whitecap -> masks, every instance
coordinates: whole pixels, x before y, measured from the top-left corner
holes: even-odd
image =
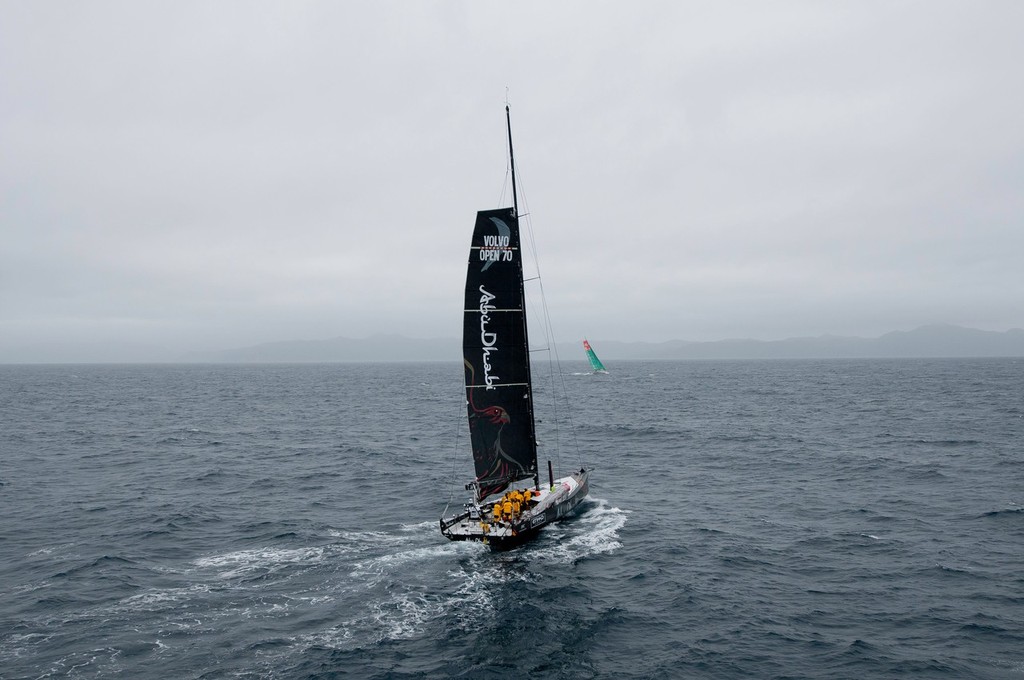
[[[195,583],[188,586],[158,590],[152,590],[132,595],[99,610],[100,612],[113,613],[136,612],[142,611],[155,612],[174,608],[179,602],[192,600],[199,596],[203,596],[210,592],[210,586],[206,584]]]
[[[406,542],[403,538],[386,532],[376,531],[340,530],[333,529],[328,531],[328,535],[334,538],[338,538],[343,539],[348,542],[373,545],[383,545],[383,546],[400,544]]]
[[[46,546],[32,552],[27,555],[29,557],[35,557],[39,556],[50,555],[57,551],[61,551],[73,547],[75,543],[63,543],[50,546]]]
[[[404,524],[400,525],[400,530],[409,533],[424,533],[428,531],[431,531],[438,527],[438,522],[435,520],[429,520],[413,524]]]
[[[283,566],[300,563],[320,563],[324,560],[325,550],[322,546],[289,549],[268,547],[239,551],[195,559],[192,564],[200,568],[228,569],[219,573],[219,578],[228,579],[247,574],[260,569],[274,570]]]

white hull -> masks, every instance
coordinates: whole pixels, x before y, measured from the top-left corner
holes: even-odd
[[[542,488],[529,508],[513,519],[504,521],[494,521],[492,515],[494,503],[478,505],[473,504],[463,513],[440,521],[442,533],[451,540],[474,540],[483,542],[496,549],[512,547],[532,538],[541,528],[572,513],[588,494],[589,471],[581,470],[566,477],[557,479],[551,487]]]

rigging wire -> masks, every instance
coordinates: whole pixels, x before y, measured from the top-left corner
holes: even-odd
[[[530,249],[536,274],[532,279],[536,279],[540,294],[545,339],[550,349],[549,356],[549,373],[552,382],[551,389],[555,415],[556,462],[560,451],[560,437],[557,401],[557,389],[554,383],[556,373],[559,380],[565,405],[564,413],[569,427],[569,433],[581,467],[583,467],[582,454],[580,448],[569,402],[569,395],[564,373],[561,369],[561,363],[555,338],[540,268],[540,260],[537,250],[537,241],[534,234],[530,212],[522,177],[522,173],[520,169],[518,180],[519,192],[526,210],[520,217],[521,224],[525,222],[529,237]]]
[[[449,480],[449,496],[441,516],[444,517],[447,513],[449,507],[453,501],[456,476],[456,466],[459,454],[458,448],[459,444],[459,434],[462,428],[461,423],[461,418],[457,418],[453,421],[456,423],[455,432],[455,440],[453,445],[451,458],[452,462],[452,471],[448,478]],[[464,403],[459,409],[464,413]]]
[[[510,182],[511,170],[507,160],[506,171],[504,179],[498,199],[494,204],[500,206],[505,204],[506,196],[508,192]]]

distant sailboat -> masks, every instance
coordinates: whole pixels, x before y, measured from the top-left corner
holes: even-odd
[[[590,471],[584,468],[556,480],[548,460],[548,485],[540,484],[526,315],[523,269],[509,111],[506,105],[512,185],[513,207],[478,212],[472,239],[465,290],[463,342],[466,400],[476,479],[465,486],[474,494],[461,512],[440,519],[441,533],[450,539],[483,541],[495,549],[512,547],[533,537],[541,528],[572,513],[587,495]],[[515,488],[515,482],[531,479],[533,487]]]
[[[583,339],[583,347],[590,362],[593,372],[597,374],[608,374],[608,372],[592,348],[587,339]]]

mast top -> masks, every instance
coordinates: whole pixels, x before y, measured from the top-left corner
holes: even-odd
[[[512,184],[513,207],[516,218],[519,216],[514,160],[510,114],[510,108],[507,99],[507,92],[506,95],[506,117],[508,136],[509,155]]]

